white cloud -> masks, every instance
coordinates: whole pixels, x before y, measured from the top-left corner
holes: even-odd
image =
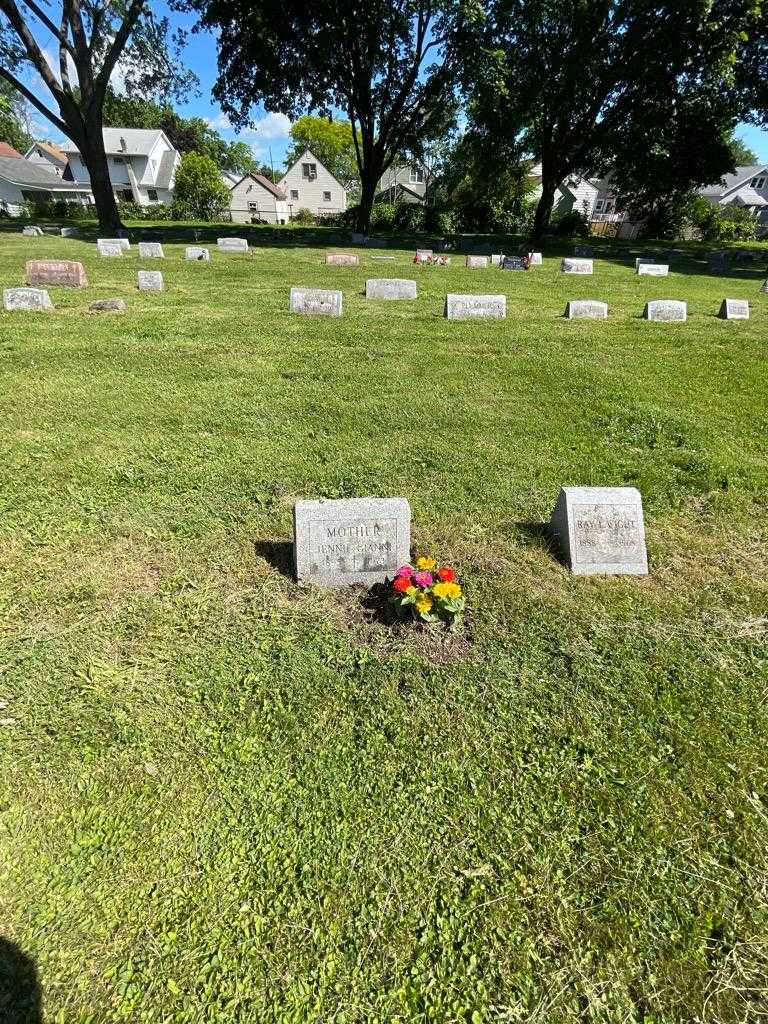
[[[291,122],[286,115],[278,113],[267,113],[264,117],[257,120],[249,127],[243,130],[242,134],[254,137],[261,141],[273,141],[288,139]]]
[[[228,117],[222,112],[212,117],[203,118],[208,126],[213,129],[222,131],[231,129],[231,124]]]

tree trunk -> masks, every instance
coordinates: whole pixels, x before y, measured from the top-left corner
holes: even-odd
[[[96,118],[90,118],[87,126],[86,135],[81,153],[88,171],[99,223],[100,230],[107,235],[114,235],[123,228],[110,179],[107,158],[104,148],[101,117],[95,125]]]
[[[374,202],[379,176],[374,176],[371,172],[372,168],[366,167],[362,176],[361,185],[361,195],[357,213],[356,224],[357,231],[367,234],[370,228],[370,223],[371,213]]]
[[[542,241],[548,226],[554,203],[554,198],[557,187],[557,183],[554,178],[542,177],[542,193],[537,206],[530,234],[530,245],[532,249]]]

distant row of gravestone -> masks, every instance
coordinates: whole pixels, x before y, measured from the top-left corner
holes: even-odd
[[[368,498],[334,500],[301,500],[294,505],[294,563],[296,578],[300,584],[339,587],[362,583],[370,586],[393,578],[398,568],[410,562],[411,534],[411,510],[406,498]],[[641,495],[634,487],[563,487],[560,492],[549,523],[549,532],[558,545],[571,572],[577,575],[647,575],[648,565]]]

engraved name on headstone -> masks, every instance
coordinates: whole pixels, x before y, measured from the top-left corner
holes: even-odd
[[[489,260],[487,256],[483,255],[468,255],[466,258],[466,267],[473,269],[484,269],[488,267]]]
[[[120,245],[118,241],[98,240],[97,243],[97,250],[100,257],[122,257],[125,249]]]
[[[448,294],[445,301],[444,316],[448,319],[458,320],[481,319],[506,319],[506,295],[488,295]]]
[[[342,253],[328,253],[326,256],[326,264],[342,266],[357,266],[360,262],[360,258],[358,254]]]
[[[736,319],[749,319],[750,312],[748,300],[725,298],[722,302],[718,315],[720,318],[729,320]]]
[[[218,250],[224,252],[247,253],[249,249],[248,239],[236,237],[223,237],[217,239],[217,246]]]
[[[608,306],[605,302],[593,300],[572,300],[567,303],[564,314],[565,318],[572,319],[584,318],[593,319],[607,318],[608,314]]]
[[[560,492],[551,520],[551,531],[560,545],[569,568],[576,575],[610,575],[614,574],[647,575],[648,568],[641,495],[637,489],[630,487],[563,487]]]
[[[138,289],[144,291],[163,291],[164,287],[163,274],[159,271],[154,271],[140,270],[137,275],[138,279]]]
[[[343,298],[341,291],[302,287],[292,287],[290,293],[290,308],[293,313],[338,316],[342,316]]]
[[[491,266],[500,266],[505,257],[504,258],[504,254],[492,254],[490,260]]]
[[[687,303],[683,301],[666,299],[658,299],[646,303],[643,314],[643,318],[650,321],[687,321]]]
[[[507,271],[522,271],[526,269],[523,261],[523,257],[519,256],[505,256],[501,263],[501,269]]]
[[[138,248],[139,256],[142,259],[157,258],[164,258],[164,251],[161,243],[157,242],[140,242]]]
[[[210,261],[210,253],[208,248],[196,246],[187,246],[185,252],[185,260],[196,261]]]
[[[42,289],[18,287],[20,288],[7,288],[3,290],[3,303],[5,311],[45,311],[53,309],[53,304],[47,291]]]
[[[126,251],[130,250],[130,241],[126,238],[97,238],[97,245],[100,243],[106,243],[119,245],[122,250]]]
[[[88,282],[82,263],[74,261],[60,260],[34,260],[25,262],[26,282],[31,286],[49,285],[58,286],[81,287],[86,286]]]
[[[409,562],[411,513],[409,504],[405,498],[355,498],[335,500],[299,500],[294,507],[294,553],[296,578],[300,584],[317,584],[328,587],[340,587],[358,583],[372,585],[393,577],[400,566]]]
[[[669,265],[665,264],[651,263],[640,263],[637,268],[636,273],[640,276],[659,276],[664,277],[668,276],[669,270]]]
[[[417,284],[415,280],[401,279],[367,279],[366,284],[366,299],[383,299],[390,300],[417,299]]]
[[[563,258],[561,262],[561,270],[564,273],[577,274],[593,274],[593,260],[586,258]]]

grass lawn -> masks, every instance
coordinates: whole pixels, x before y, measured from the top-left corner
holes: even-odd
[[[184,263],[182,241],[166,245],[166,260],[98,259],[92,241],[0,234],[0,284],[22,285],[25,259],[48,256],[83,260],[88,289],[52,289],[53,314],[0,313],[2,472],[0,548],[0,937],[0,1022],[39,1021],[21,953],[35,966],[45,1021],[59,1024],[249,1022],[461,1022],[749,1023],[768,1015],[768,296],[759,293],[765,267],[711,275],[694,249],[665,279],[635,276],[633,258],[596,258],[593,278],[560,275],[558,257],[572,247],[546,246],[544,266],[526,273],[412,267],[409,251],[387,249],[388,264],[362,249],[359,268],[325,267],[323,245],[257,244],[247,257],[216,253],[208,264]],[[290,577],[291,506],[297,497],[405,495],[413,507],[414,548],[455,564],[474,610],[472,643],[456,651],[360,621],[359,592],[300,592]],[[543,530],[562,484],[636,485],[643,494],[651,571],[647,578],[572,578],[550,548]],[[507,321],[458,323],[441,318],[446,291],[507,293]],[[288,288],[303,284],[344,289],[343,319],[289,315]],[[366,302],[365,278],[416,277],[417,302]],[[689,322],[657,325],[639,319],[648,298],[687,299]],[[610,320],[565,322],[561,312],[570,297],[608,300]],[[714,315],[725,295],[753,303],[749,322],[720,322]],[[137,293],[138,268],[163,270],[166,293]],[[86,315],[89,301],[123,296],[127,314]]]

